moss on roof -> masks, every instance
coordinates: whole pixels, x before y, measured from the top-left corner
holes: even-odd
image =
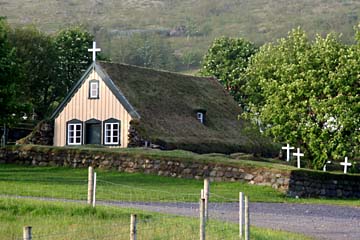
[[[216,79],[191,76],[122,64],[103,62],[97,62],[140,115],[139,125],[143,135],[148,139],[169,149],[178,148],[190,150],[197,152],[243,152],[262,153],[267,156],[275,151],[272,144],[267,138],[263,138],[257,130],[253,129],[249,123],[243,120],[238,120],[241,109],[231,96],[227,93]],[[204,125],[196,119],[196,110],[206,110],[206,121]]]

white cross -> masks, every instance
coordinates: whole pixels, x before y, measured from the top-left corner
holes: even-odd
[[[340,163],[340,165],[343,165],[344,167],[344,172],[346,175],[347,171],[347,167],[352,165],[352,164],[348,162],[348,157],[345,157],[345,161]]]
[[[300,168],[300,157],[304,156],[304,154],[300,152],[300,148],[297,148],[297,152],[292,154],[294,155],[292,156],[296,156],[297,158],[297,168]]]
[[[327,163],[328,164],[332,163],[330,162],[332,161],[327,161],[323,167],[323,171],[326,172]]]
[[[92,49],[88,49],[88,52],[92,52],[93,56],[92,55],[93,61],[94,63],[96,60],[96,52],[100,52],[101,50],[100,48],[96,48],[96,43],[97,42],[93,41],[93,47]]]
[[[287,154],[286,157],[286,161],[289,162],[290,158],[290,150],[293,150],[294,148],[295,147],[290,147],[289,143],[288,145],[287,143],[286,147],[282,147],[283,150],[286,150]]]

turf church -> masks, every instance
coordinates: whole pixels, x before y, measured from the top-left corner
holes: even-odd
[[[177,148],[201,152],[229,152],[242,151],[247,152],[260,150],[262,139],[246,130],[248,123],[237,118],[241,112],[238,105],[219,83],[217,79],[191,76],[128,65],[124,64],[96,61],[96,52],[100,51],[94,41],[93,48],[88,50],[93,52],[93,62],[51,116],[54,121],[54,135],[53,142],[55,146],[101,145],[113,147],[141,146],[151,143],[164,149],[172,149]]]

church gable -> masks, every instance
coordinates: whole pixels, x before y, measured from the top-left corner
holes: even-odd
[[[130,121],[135,118],[139,118],[139,116],[126,99],[107,76],[96,63],[93,63],[69,94],[59,106],[53,115],[55,127],[54,138],[54,146],[96,144],[127,147],[127,138]]]

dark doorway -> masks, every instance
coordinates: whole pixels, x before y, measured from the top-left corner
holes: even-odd
[[[101,124],[99,123],[86,123],[86,136],[85,143],[88,144],[101,144]]]

